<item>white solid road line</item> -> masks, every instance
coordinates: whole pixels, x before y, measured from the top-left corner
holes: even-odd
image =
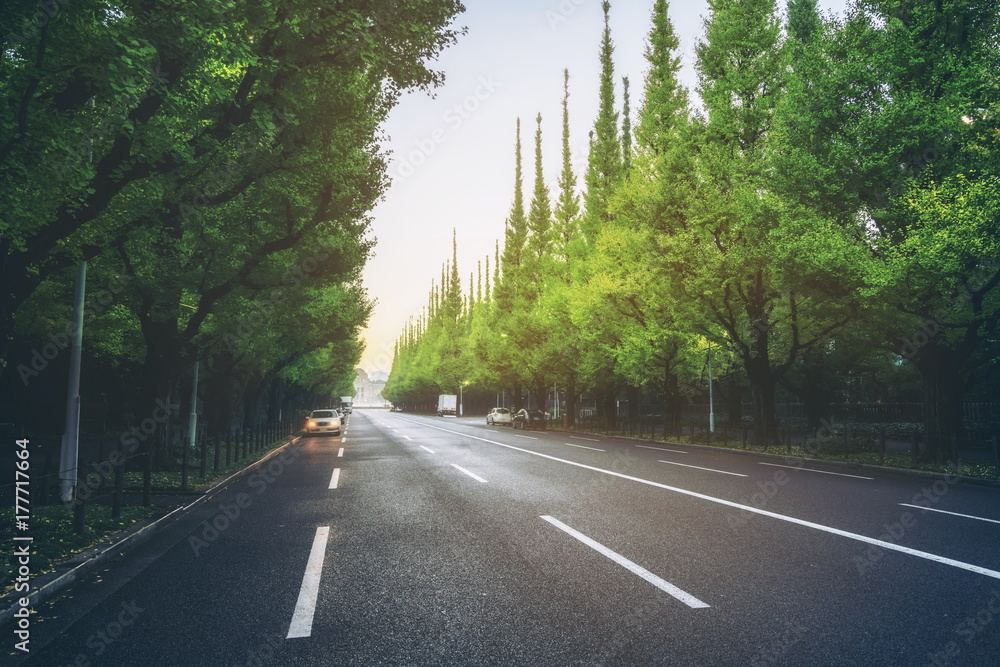
[[[340,468],[335,468],[332,475],[328,489],[337,489],[338,487],[340,471]]]
[[[690,452],[679,450],[675,450],[658,447],[650,446],[638,445],[634,445],[639,448],[644,448],[658,451],[683,454],[687,454]]]
[[[909,507],[916,508],[925,511],[937,512],[955,516],[1000,524],[1000,520],[991,519],[972,515],[964,514],[943,510],[931,508],[919,505],[903,503],[899,503],[899,505]]]
[[[479,476],[456,464],[452,463],[451,465],[462,472],[476,480],[482,483],[486,483],[487,480]]]
[[[317,528],[300,589],[299,595],[286,638],[299,638],[311,636],[313,618],[317,601],[318,591],[329,533],[329,526],[322,526]]]
[[[748,477],[748,475],[714,469],[698,466],[673,462],[669,461],[661,460],[658,462],[673,465],[680,466],[713,472],[731,475],[735,476]]]
[[[825,471],[797,466],[758,462],[761,465],[776,467],[780,467],[824,474],[848,477],[867,480],[874,480],[874,478],[870,477]]]
[[[423,445],[419,445],[421,448],[432,454],[435,454],[436,452]]]
[[[541,518],[620,565],[692,608],[707,608],[710,606],[630,560],[574,529],[550,516],[543,516]]]
[[[338,457],[343,457],[344,452],[344,448],[342,447],[341,447],[338,452]]]
[[[907,547],[891,542],[854,533],[790,516],[680,488],[569,460],[491,440],[418,422],[411,422],[433,429],[492,444],[517,451],[588,470],[678,493],[684,495],[801,526],[890,550],[899,552],[1000,580],[1000,571],[990,569]]]
[[[607,451],[602,449],[570,443],[564,443],[564,445],[578,448],[582,448],[595,451],[603,452]]]

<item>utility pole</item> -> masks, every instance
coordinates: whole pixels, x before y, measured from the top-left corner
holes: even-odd
[[[80,371],[82,351],[82,339],[86,274],[86,260],[78,266],[75,292],[69,379],[67,393],[65,426],[61,444],[59,473],[60,477],[60,498],[65,503],[74,502],[77,483],[80,411]]]
[[[714,416],[713,389],[712,386],[713,382],[712,373],[712,342],[709,343],[708,358],[708,377],[709,399],[709,429],[710,433],[715,433]]]

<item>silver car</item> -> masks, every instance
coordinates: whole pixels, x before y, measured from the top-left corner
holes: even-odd
[[[511,427],[513,415],[509,409],[501,407],[495,407],[487,414],[486,419],[487,425],[500,425],[505,424]]]
[[[327,433],[339,436],[341,433],[342,420],[338,412],[335,409],[313,410],[306,422],[305,430],[307,434],[320,433]]]

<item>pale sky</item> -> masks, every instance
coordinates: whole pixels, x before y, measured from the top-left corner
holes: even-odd
[[[371,297],[378,302],[363,337],[367,347],[359,365],[369,373],[390,370],[395,342],[410,316],[419,316],[428,299],[432,280],[439,282],[442,264],[452,256],[452,229],[457,230],[458,261],[464,294],[470,274],[489,254],[492,274],[494,244],[502,238],[513,195],[515,122],[520,116],[526,207],[530,202],[533,179],[535,117],[542,113],[544,176],[554,200],[561,161],[561,109],[563,68],[570,69],[570,126],[578,184],[583,184],[588,136],[596,117],[598,100],[599,46],[604,23],[600,0],[463,0],[467,10],[455,23],[469,31],[432,66],[446,74],[446,84],[434,91],[434,99],[423,93],[408,94],[392,112],[384,130],[392,157],[388,170],[393,183],[374,213],[375,255],[365,268],[363,281]],[[633,125],[641,102],[646,61],[643,56],[653,0],[612,0],[611,27],[614,50],[617,110],[622,111],[622,76],[629,76]],[[702,38],[707,1],[671,2],[670,14],[681,43],[682,81],[692,92],[695,87],[694,46]],[[845,0],[819,0],[820,9],[843,12]]]

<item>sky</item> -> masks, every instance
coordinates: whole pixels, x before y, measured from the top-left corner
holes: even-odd
[[[542,116],[544,176],[554,199],[561,160],[563,69],[570,70],[569,114],[573,161],[579,185],[584,181],[588,136],[597,114],[600,65],[598,55],[603,26],[601,0],[463,0],[467,10],[455,22],[469,31],[430,65],[446,75],[445,84],[430,93],[414,92],[403,97],[386,122],[384,148],[392,153],[388,170],[392,183],[372,215],[372,234],[378,244],[363,273],[363,282],[376,306],[363,336],[367,345],[359,365],[369,373],[390,371],[395,342],[411,316],[417,318],[427,303],[433,280],[439,283],[443,264],[452,257],[452,233],[457,235],[459,273],[466,291],[469,277],[489,255],[492,274],[495,244],[502,239],[513,196],[516,121],[520,117],[526,206],[529,202],[534,175],[534,137],[537,114]],[[609,19],[614,47],[616,109],[622,110],[622,77],[629,77],[633,125],[641,102],[645,69],[644,49],[651,22],[652,0],[613,0]],[[669,13],[680,41],[682,64],[681,81],[696,99],[695,44],[702,38],[708,10],[706,0],[672,1]],[[842,12],[845,0],[819,0],[820,10]]]

